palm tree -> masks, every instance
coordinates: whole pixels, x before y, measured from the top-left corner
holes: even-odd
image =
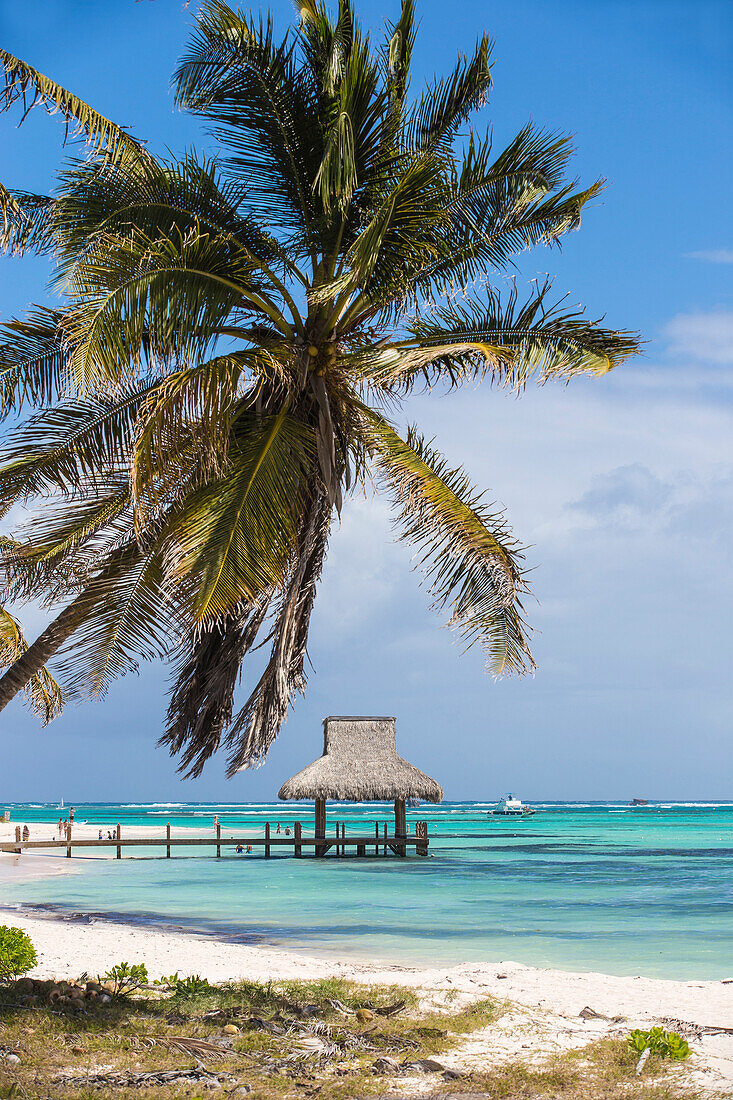
[[[47,670],[43,667],[27,681],[24,691],[30,709],[42,719],[42,723],[46,725],[62,711],[64,700],[64,694],[60,686]],[[13,663],[29,649],[21,626],[14,616],[4,608],[0,606],[0,666],[4,667]]]
[[[62,670],[75,692],[103,692],[110,679],[157,655],[172,662],[175,676],[163,741],[193,776],[223,741],[229,747],[229,773],[264,758],[304,680],[308,628],[331,525],[345,498],[373,481],[392,501],[398,535],[415,548],[435,603],[468,644],[480,643],[497,675],[533,669],[520,600],[526,588],[522,552],[500,513],[487,506],[461,469],[451,466],[413,426],[403,437],[390,420],[414,387],[443,391],[482,379],[518,391],[528,383],[603,374],[637,351],[637,339],[550,301],[550,285],[501,294],[494,285],[519,252],[559,243],[603,184],[579,188],[566,180],[571,141],[527,125],[504,150],[466,126],[491,89],[491,44],[485,35],[448,75],[413,96],[409,86],[415,31],[414,0],[403,0],[399,18],[374,47],[345,0],[333,17],[318,0],[302,0],[296,25],[278,39],[271,17],[253,19],[216,0],[206,0],[174,81],[176,104],[200,116],[221,150],[217,158],[161,159],[50,79],[5,53],[5,107],[29,95],[80,127],[92,150],[63,171],[54,197],[2,190],[5,250],[52,254],[63,304],[5,324],[0,351],[0,395],[6,415],[29,403],[40,408],[16,427],[0,464],[0,508],[25,502],[33,518],[2,552],[7,591],[16,599],[43,598],[61,613],[0,680],[0,708],[59,650]],[[238,711],[234,695],[245,655],[266,641],[270,648],[265,669]]]

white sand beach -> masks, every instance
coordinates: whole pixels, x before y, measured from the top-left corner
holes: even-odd
[[[159,930],[93,918],[71,920],[4,910],[0,920],[27,930],[37,948],[39,961],[33,976],[64,978],[101,974],[119,961],[144,962],[152,978],[175,971],[198,974],[213,982],[232,980],[307,980],[333,976],[356,981],[418,988],[427,1005],[453,1007],[487,996],[507,1003],[507,1012],[491,1027],[470,1037],[443,1061],[457,1070],[480,1066],[489,1056],[493,1062],[519,1057],[535,1062],[558,1050],[582,1046],[593,1039],[612,1034],[627,1034],[630,1028],[678,1020],[689,1037],[695,1056],[683,1068],[691,1083],[711,1096],[733,1096],[733,1034],[698,1034],[698,1028],[733,1028],[733,981],[679,981],[535,968],[511,961],[424,968],[371,961],[336,961],[262,945],[253,946],[200,935]],[[72,872],[78,861],[36,854],[19,857],[0,855],[0,899],[3,882],[30,875]],[[586,1018],[580,1013],[589,1008],[599,1015]]]
[[[151,978],[174,972],[198,974],[213,982],[235,980],[308,980],[332,976],[360,982],[408,986],[419,990],[427,1005],[453,1007],[487,996],[508,1003],[508,1011],[490,1028],[471,1037],[444,1062],[459,1070],[478,1066],[487,1058],[540,1060],[553,1052],[580,1045],[609,1034],[627,1034],[630,1028],[678,1020],[696,1055],[685,1067],[691,1083],[713,1096],[733,1096],[733,983],[726,974],[718,981],[678,981],[536,968],[511,961],[460,964],[452,967],[416,967],[371,960],[336,961],[276,947],[232,942],[201,934],[174,932],[95,918],[66,919],[0,909],[0,921],[26,929],[37,948],[39,963],[32,976],[64,978],[101,974],[122,960],[145,963]],[[82,873],[87,860],[114,857],[114,849],[82,849],[69,861],[56,849],[38,849],[20,856],[0,853],[0,906],[3,883],[52,874]],[[74,825],[75,839],[95,839],[101,826],[104,835],[116,825]],[[53,825],[33,825],[31,839],[56,839]],[[134,836],[162,836],[166,827],[135,826]],[[172,835],[212,835],[212,829],[173,828]],[[1,823],[0,840],[13,840],[15,824]],[[731,1033],[698,1034],[700,1028],[731,1029]],[[587,1008],[598,1015],[587,1018],[580,1014]]]

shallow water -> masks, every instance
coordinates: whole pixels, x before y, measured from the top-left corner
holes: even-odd
[[[535,966],[690,979],[733,977],[733,804],[667,803],[631,809],[620,803],[544,803],[533,816],[521,820],[491,817],[486,803],[447,803],[408,810],[408,822],[429,821],[430,858],[348,860],[238,857],[229,849],[220,861],[203,854],[164,860],[155,856],[73,862],[79,873],[2,885],[1,904],[51,907],[67,913],[122,915],[124,919],[206,931],[216,935],[305,949],[315,954],[446,965],[467,961],[514,959]],[[77,821],[120,823],[129,836],[135,825],[193,825],[205,831],[218,813],[224,834],[234,830],[260,836],[265,821],[304,824],[304,833],[312,830],[312,806],[282,803],[235,805],[77,805]],[[373,832],[375,821],[391,821],[390,808],[381,803],[343,806],[329,803],[329,832],[337,818],[347,822],[347,832]],[[54,805],[11,806],[13,822],[55,822],[60,814]]]

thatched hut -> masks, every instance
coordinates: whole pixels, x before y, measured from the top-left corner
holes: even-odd
[[[399,756],[396,749],[395,717],[330,716],[324,719],[324,754],[284,783],[279,792],[279,799],[306,799],[315,801],[315,837],[325,836],[326,814],[326,800],[355,801],[387,800],[394,802],[396,838],[406,836],[406,800],[415,799],[436,803],[443,799],[443,790],[437,782]]]

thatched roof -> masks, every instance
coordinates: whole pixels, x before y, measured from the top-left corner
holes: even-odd
[[[395,719],[391,717],[344,717],[332,716],[324,719],[324,754],[283,784],[279,792],[279,799],[314,799],[319,798],[354,801],[418,798],[425,801],[438,802],[443,798],[443,791],[438,783],[398,755],[396,749]]]

